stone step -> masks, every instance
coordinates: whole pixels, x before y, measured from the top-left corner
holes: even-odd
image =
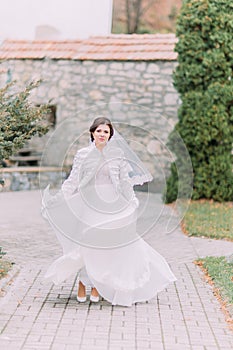
[[[10,160],[15,161],[19,161],[17,162],[24,161],[36,161],[41,159],[41,156],[39,155],[32,155],[28,156],[12,156],[11,155]]]

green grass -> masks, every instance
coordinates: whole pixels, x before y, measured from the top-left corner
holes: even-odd
[[[13,267],[11,266],[15,263],[10,262],[7,260],[3,259],[3,257],[6,253],[6,251],[5,253],[0,245],[0,279],[5,277],[10,269]]]
[[[228,262],[225,257],[221,256],[222,257],[208,257],[197,260],[197,264],[201,265],[207,270],[208,274],[213,282],[223,300],[225,301],[233,307],[233,262]]]
[[[190,236],[200,236],[219,239],[225,239],[233,242],[233,205],[231,202],[221,203],[211,201],[201,200],[199,201],[191,201],[188,209],[185,215],[182,223],[182,227],[185,233],[186,233]]]
[[[5,277],[9,271],[12,267],[14,263],[8,261],[4,259],[0,258],[0,279]]]

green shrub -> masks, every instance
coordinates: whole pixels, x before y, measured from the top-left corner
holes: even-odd
[[[2,247],[0,247],[0,258],[1,260],[2,256],[6,254],[7,253],[3,252]]]
[[[178,65],[174,73],[174,85],[179,93],[182,103],[178,113],[178,122],[174,130],[169,136],[168,146],[176,156],[178,163],[182,163],[182,154],[176,144],[175,131],[180,134],[188,150],[192,161],[194,175],[192,199],[206,198],[221,201],[233,201],[232,147],[233,139],[233,83],[232,79],[233,57],[233,4],[231,0],[186,0],[183,4],[177,23],[177,35],[179,39],[175,49],[178,53]],[[174,164],[171,165],[171,176],[167,180],[167,189],[165,201],[170,202],[176,200],[179,178],[174,170]]]
[[[0,164],[5,159],[7,159],[16,151],[23,146],[26,141],[31,139],[35,134],[41,136],[49,130],[48,125],[45,119],[48,108],[47,106],[34,106],[30,101],[30,95],[31,91],[39,86],[40,82],[41,81],[29,83],[22,91],[16,92],[12,92],[12,90],[15,86],[15,82],[11,83],[0,89]]]

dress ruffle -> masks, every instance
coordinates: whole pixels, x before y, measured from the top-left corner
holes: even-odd
[[[143,239],[139,238],[138,240],[124,247],[108,250],[101,251],[96,249],[81,247],[66,254],[54,261],[45,275],[45,279],[54,283],[57,285],[78,272],[85,266],[89,278],[91,282],[97,289],[102,297],[113,305],[131,306],[134,302],[144,302],[154,297],[171,283],[177,280],[166,261],[162,256],[148,245]]]
[[[73,275],[77,273],[77,271],[78,271],[85,266],[84,263],[82,256],[79,251],[79,249],[70,252],[66,254],[65,254],[56,260],[51,264],[44,277],[48,282],[52,282],[57,285],[58,285]]]
[[[85,268],[90,281],[97,289],[101,296],[114,305],[130,306],[136,302],[146,301],[152,298],[170,283],[176,281],[176,278],[170,269],[168,264],[164,258],[144,241],[137,233],[137,213],[138,202],[130,182],[126,163],[120,159],[114,160],[109,164],[103,156],[98,153],[97,161],[92,163],[94,152],[88,159],[84,158],[84,151],[81,158],[77,158],[70,177],[64,182],[62,190],[55,197],[50,194],[48,186],[45,190],[42,199],[42,215],[52,226],[63,249],[63,255],[52,263],[45,275],[46,280],[58,284]],[[79,187],[77,193],[77,178],[80,170],[85,179]],[[115,151],[107,153],[111,160]],[[90,176],[90,169],[96,176]],[[85,163],[81,169],[81,163],[85,159]]]

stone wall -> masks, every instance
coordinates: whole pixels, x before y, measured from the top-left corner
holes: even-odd
[[[0,169],[0,178],[4,179],[4,186],[0,186],[0,192],[15,191],[22,191],[39,189],[43,190],[50,183],[50,188],[54,189],[59,189],[62,183],[67,176],[67,171],[54,167],[19,167],[17,168],[4,168]]]
[[[99,115],[104,115],[110,118],[118,129],[127,139],[131,146],[135,149],[154,175],[154,190],[160,190],[164,184],[171,157],[165,145],[167,137],[177,120],[177,110],[179,102],[179,97],[172,84],[172,73],[177,63],[173,61],[114,61],[90,61],[56,60],[46,59],[42,60],[12,60],[3,62],[0,67],[8,73],[0,75],[1,84],[5,83],[7,78],[18,81],[18,85],[24,86],[27,82],[33,79],[42,79],[43,81],[40,87],[30,95],[34,103],[40,104],[49,103],[57,106],[57,117],[55,129],[51,129],[49,133],[41,138],[34,138],[31,142],[31,146],[35,146],[43,152],[42,165],[49,166],[71,165],[74,154],[78,148],[88,145],[89,134],[88,129],[93,119]]]

